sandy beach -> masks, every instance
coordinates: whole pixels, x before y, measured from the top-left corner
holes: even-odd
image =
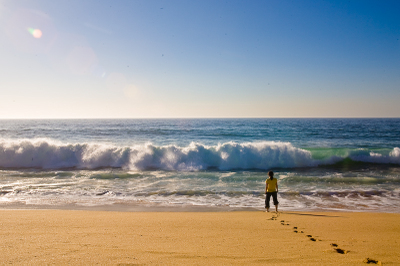
[[[2,256],[1,264],[30,265],[90,265],[99,264],[104,265],[173,264],[205,265],[254,264],[353,265],[362,265],[368,263],[400,265],[400,214],[382,213],[312,212],[283,212],[279,213],[253,212],[132,212],[53,210],[0,210],[1,237],[0,252]]]

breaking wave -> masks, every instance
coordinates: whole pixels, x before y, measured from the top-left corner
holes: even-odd
[[[359,161],[368,163],[393,164],[400,164],[400,148],[396,147],[389,154],[385,155],[362,149],[353,150],[346,157],[334,156],[318,160],[313,158],[310,151],[295,147],[290,142],[251,142],[241,143],[229,142],[213,146],[209,146],[193,142],[185,147],[172,145],[162,146],[157,146],[150,143],[128,147],[121,147],[112,145],[89,143],[67,144],[47,139],[21,140],[4,140],[0,141],[0,168],[17,168],[60,169],[74,168],[80,169],[119,168],[135,170],[162,170],[193,171],[211,169],[223,170],[246,169],[254,169],[267,170],[273,168],[315,167],[319,165],[325,165],[334,164],[348,158],[354,161]]]

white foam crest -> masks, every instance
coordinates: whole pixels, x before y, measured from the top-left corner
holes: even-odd
[[[139,170],[148,169],[183,170],[202,170],[211,168],[215,168],[220,170],[239,169],[267,169],[281,167],[297,167],[316,166],[316,162],[311,157],[311,153],[305,150],[293,147],[290,143],[274,142],[240,143],[229,142],[215,146],[207,146],[197,143],[192,142],[189,146],[183,148],[173,145],[158,147],[149,143],[142,147],[135,147],[131,152],[131,161],[130,168]]]
[[[73,168],[89,169],[105,167],[123,167],[129,160],[129,149],[118,148],[113,146],[86,143],[82,144],[65,144],[55,141],[47,139],[23,140],[3,140],[0,140],[0,167],[5,168],[33,168],[50,169]]]
[[[366,151],[366,150],[361,149],[357,151],[352,152],[349,157],[353,160],[356,161],[366,162],[373,163],[379,163],[384,164],[389,163],[396,164],[400,164],[400,149],[399,147],[395,147],[389,154],[390,155],[383,155],[378,153]]]
[[[126,168],[134,170],[142,170],[153,169],[187,171],[193,171],[213,168],[222,170],[235,169],[267,169],[279,167],[296,167],[313,166],[317,163],[312,159],[309,151],[293,147],[290,143],[274,142],[240,143],[229,142],[213,146],[208,146],[193,142],[189,146],[181,147],[173,145],[163,146],[157,146],[150,143],[131,147],[118,147],[110,145],[93,143],[67,144],[48,139],[40,139],[6,140],[2,139],[0,143],[0,168],[24,168],[57,169],[67,168],[90,169],[110,167]]]
[[[129,147],[120,147],[111,145],[95,143],[67,144],[48,139],[38,139],[8,140],[0,139],[0,168],[24,168],[57,169],[71,168],[86,169],[107,168],[112,167],[136,170],[157,170],[192,171],[211,169],[225,170],[242,169],[257,169],[266,170],[274,168],[316,167],[320,164],[332,164],[344,159],[334,156],[322,161],[312,159],[311,152],[298,148],[287,142],[249,142],[243,143],[229,142],[211,146],[193,142],[185,147],[173,145],[157,146],[150,143]],[[376,163],[391,163],[400,164],[400,150],[397,146],[388,156],[364,150],[353,151],[349,156],[351,160]]]

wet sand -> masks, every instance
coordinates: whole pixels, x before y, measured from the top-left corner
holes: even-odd
[[[107,265],[165,264],[170,265],[182,264],[197,265],[261,264],[346,265],[387,264],[400,265],[400,214],[380,213],[314,212],[283,212],[279,213],[251,212],[128,212],[61,210],[0,210],[0,252],[2,259],[0,264],[31,265],[92,265],[96,264]]]

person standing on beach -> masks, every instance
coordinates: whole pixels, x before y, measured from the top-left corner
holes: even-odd
[[[278,203],[279,203],[277,199],[278,185],[276,177],[275,179],[273,171],[269,171],[268,174],[269,178],[267,179],[266,180],[266,185],[265,192],[266,194],[265,207],[267,210],[267,212],[269,212],[270,204],[270,199],[271,195],[273,197],[273,201],[275,206],[276,212],[278,212]]]

